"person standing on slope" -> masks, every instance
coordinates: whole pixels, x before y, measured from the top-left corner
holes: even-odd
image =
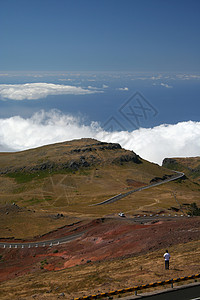
[[[169,270],[169,265],[170,253],[169,255],[168,251],[167,249],[165,255],[164,253],[165,265],[165,269],[168,270]]]

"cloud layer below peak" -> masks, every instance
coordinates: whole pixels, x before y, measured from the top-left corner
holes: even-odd
[[[58,142],[86,137],[108,142],[116,142],[126,149],[132,150],[138,154],[143,158],[153,162],[161,164],[162,160],[166,157],[200,156],[200,122],[195,122],[191,121],[178,123],[174,125],[162,125],[152,128],[141,128],[132,132],[122,131],[108,132],[97,123],[93,122],[89,125],[84,125],[82,120],[71,115],[65,115],[55,110],[47,112],[41,111],[26,119],[18,116],[4,119],[0,119],[0,151],[18,151]]]
[[[9,99],[10,100],[33,100],[47,97],[49,95],[63,95],[67,94],[80,95],[89,94],[99,92],[101,92],[94,89],[85,88],[74,86],[67,85],[63,85],[48,83],[27,83],[25,84],[0,84],[0,98],[3,100]]]

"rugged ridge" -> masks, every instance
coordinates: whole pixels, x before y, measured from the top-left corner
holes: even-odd
[[[162,166],[169,169],[178,171],[183,172],[187,175],[186,176],[193,180],[197,182],[200,182],[200,157],[186,157],[184,158],[165,158],[162,163]]]
[[[111,143],[101,142],[91,139],[82,139],[73,141],[55,144],[15,153],[5,153],[0,156],[0,174],[6,174],[20,172],[28,172],[34,173],[40,171],[48,171],[67,170],[74,171],[83,168],[87,168],[99,165],[100,164],[106,165],[107,164],[122,164],[128,162],[132,162],[137,164],[141,164],[142,160],[137,154],[132,151],[122,149],[120,145],[116,143]],[[5,157],[7,162],[6,166],[3,166]]]

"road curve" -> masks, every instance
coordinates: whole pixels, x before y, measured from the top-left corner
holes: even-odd
[[[173,171],[178,174],[177,175],[177,176],[172,177],[162,181],[155,183],[142,187],[132,190],[126,193],[121,193],[106,200],[102,202],[90,205],[91,206],[96,206],[100,205],[109,204],[119,200],[133,193],[147,189],[163,184],[176,180],[184,176],[185,174],[183,172]]]
[[[47,246],[49,247],[69,242],[78,238],[82,236],[85,232],[80,232],[82,233],[79,233],[64,237],[60,238],[43,241],[33,242],[22,242],[24,243],[16,242],[0,242],[0,247],[3,248],[24,248],[43,247]],[[133,193],[140,191],[163,184],[175,180],[184,176],[185,174],[181,172],[173,171],[177,173],[177,176],[153,184],[138,188],[139,189],[132,190],[126,193],[122,194],[121,193],[117,195],[102,202],[96,204],[90,205],[93,206],[101,205],[105,204],[109,204],[119,200]]]
[[[43,241],[33,242],[25,242],[21,243],[19,242],[0,242],[0,247],[3,248],[30,248],[37,247],[54,246],[65,243],[69,242],[78,238],[82,236],[85,232],[81,232],[81,233],[74,234],[69,236],[67,236],[60,238]]]

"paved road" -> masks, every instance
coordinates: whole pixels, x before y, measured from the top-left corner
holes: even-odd
[[[84,234],[84,232],[80,232],[82,233],[79,233],[64,237],[45,241],[31,242],[0,242],[0,247],[7,248],[25,248],[38,247],[53,246],[65,243],[76,239],[80,237]]]
[[[188,218],[188,216],[183,215],[179,216],[181,215],[172,216],[167,215],[161,216],[163,215],[159,216],[154,216],[154,215],[151,217],[147,215],[146,217],[141,216],[133,218],[130,218],[130,220],[133,220],[135,222],[139,222],[139,223],[143,222],[147,223],[147,222],[167,220],[171,220],[183,218]],[[127,219],[129,219],[128,217]]]
[[[32,242],[29,243],[27,242],[0,242],[0,247],[7,248],[27,248],[43,246],[43,247],[48,246],[54,246],[59,244],[68,242],[78,238],[79,237],[85,232],[81,232],[83,233],[75,234],[61,238],[44,241]],[[126,193],[117,195],[111,198],[100,203],[93,205],[99,205],[106,204],[114,202],[131,194],[138,191],[141,191],[148,188],[157,186],[171,181],[175,180],[184,176],[184,173],[182,173],[175,171],[178,175],[160,182],[156,183],[133,190]],[[147,221],[148,218],[141,218],[140,221]],[[154,218],[150,218],[151,221]]]
[[[146,299],[151,300],[188,300],[195,300],[199,299],[200,300],[200,284],[199,286],[186,288],[187,289],[182,289],[174,291],[173,291],[163,294],[151,296]]]
[[[154,296],[147,298],[150,300],[169,300],[191,300],[198,299],[200,300],[200,286],[196,287],[193,287],[182,290],[175,291],[160,295],[161,296]]]
[[[86,231],[82,231],[81,233],[74,234],[59,238],[48,240],[32,242],[16,242],[12,241],[8,242],[0,242],[0,248],[26,248],[37,247],[54,246],[72,241],[82,236]],[[189,217],[181,216],[183,217],[177,216],[171,216],[164,215],[160,216],[148,216],[144,217],[142,216],[134,218],[126,218],[133,221],[134,222],[144,223],[153,221],[166,220],[170,220],[180,218],[187,218]]]
[[[137,296],[131,296],[120,298],[123,300],[141,299],[156,300],[200,300],[200,285],[199,283],[197,284],[184,286],[172,289],[168,289],[167,291],[163,291],[156,293],[150,293],[140,294]]]
[[[92,206],[96,206],[100,205],[109,204],[119,200],[133,193],[147,189],[163,184],[176,180],[184,176],[185,174],[181,172],[173,171],[178,174],[177,175],[172,177],[165,180],[160,181],[146,186],[135,189],[123,194],[121,193],[102,202],[91,205]]]

